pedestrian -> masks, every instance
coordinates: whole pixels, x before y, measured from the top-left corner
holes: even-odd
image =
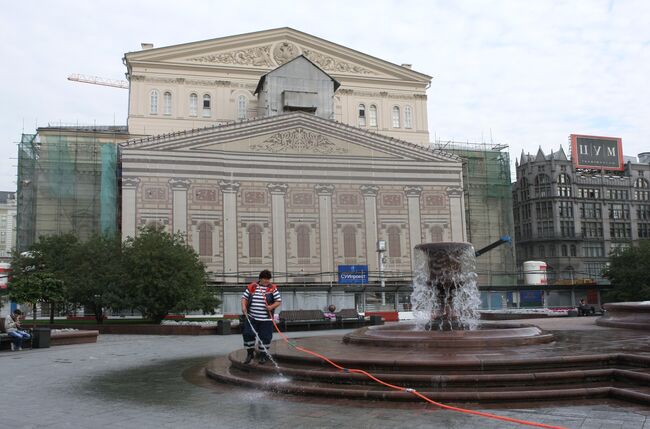
[[[269,359],[267,352],[270,346],[273,334],[273,322],[274,312],[281,304],[281,296],[276,285],[271,283],[272,273],[268,270],[264,270],[260,272],[258,281],[250,283],[246,288],[241,299],[242,312],[244,316],[242,330],[244,346],[247,351],[247,356],[243,364],[248,364],[253,360],[255,353],[256,339],[259,339],[261,346],[259,354],[259,364],[265,364]],[[255,332],[257,332],[258,338],[256,338]]]
[[[7,333],[12,339],[11,348],[12,351],[18,350],[22,350],[22,345],[23,341],[30,340],[32,336],[27,332],[21,329],[21,321],[23,313],[20,309],[16,309],[6,317],[5,322],[5,329]]]

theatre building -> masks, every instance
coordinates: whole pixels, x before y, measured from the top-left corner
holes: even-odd
[[[128,129],[131,135],[147,135],[121,144],[121,229],[123,238],[137,234],[138,228],[153,223],[165,226],[168,232],[183,232],[207,266],[215,284],[230,285],[244,282],[266,267],[274,272],[276,282],[284,284],[336,285],[339,266],[366,265],[370,282],[378,282],[380,267],[388,279],[408,278],[413,267],[413,246],[430,241],[466,241],[466,232],[461,160],[458,156],[430,148],[427,127],[426,90],[431,78],[406,66],[393,64],[288,28],[155,49],[145,45],[143,50],[124,55],[130,84]],[[385,264],[380,264],[377,241],[386,241]],[[226,298],[224,312],[237,312],[236,301]],[[287,297],[288,308],[302,306],[300,297]]]

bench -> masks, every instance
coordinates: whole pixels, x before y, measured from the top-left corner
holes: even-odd
[[[12,339],[6,331],[5,326],[5,317],[0,317],[0,350],[5,349],[9,349]],[[23,342],[23,346],[30,347],[31,345],[31,340]],[[26,328],[21,328],[21,330],[27,331],[31,334],[31,330]]]
[[[285,332],[290,329],[293,330],[330,329],[335,327],[335,322],[324,317],[323,312],[319,310],[282,310],[279,315],[279,322],[278,326],[281,331]]]
[[[363,327],[365,323],[364,317],[359,314],[356,309],[352,308],[347,309],[342,309],[336,313],[336,318],[335,323],[337,328],[354,328]]]

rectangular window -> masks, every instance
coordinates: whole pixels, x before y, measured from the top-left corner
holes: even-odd
[[[561,232],[561,236],[564,237],[573,237],[575,236],[574,223],[573,221],[560,221]]]
[[[601,222],[582,222],[581,226],[583,238],[603,238],[603,228]]]
[[[638,237],[644,239],[650,238],[650,224],[646,223],[639,223],[638,226]]]
[[[573,206],[572,202],[565,201],[561,201],[559,204],[559,217],[564,218],[573,218]]]
[[[610,237],[613,239],[627,239],[631,238],[631,228],[630,224],[621,222],[610,222]]]
[[[592,219],[598,219],[602,218],[602,214],[601,207],[600,203],[580,203],[580,214],[581,218]]]

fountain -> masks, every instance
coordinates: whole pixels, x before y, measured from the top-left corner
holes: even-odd
[[[434,401],[468,402],[505,402],[613,397],[650,403],[650,395],[642,390],[647,381],[646,371],[650,366],[650,356],[620,353],[620,349],[613,349],[609,341],[599,346],[598,353],[580,348],[584,341],[581,336],[564,335],[562,341],[556,341],[553,335],[529,324],[479,323],[480,296],[476,284],[474,248],[466,243],[436,243],[416,246],[416,267],[412,303],[416,323],[400,323],[365,327],[343,335],[322,336],[294,339],[290,341],[274,340],[270,350],[284,377],[279,379],[275,367],[260,365],[244,365],[245,349],[238,350],[225,357],[214,359],[206,369],[206,376],[220,382],[291,394],[364,399],[415,400],[415,396],[407,391],[392,390],[346,368],[366,370],[386,382],[413,389]],[[305,349],[318,353],[337,363],[338,368],[331,366],[315,355],[304,353]],[[623,377],[618,370],[622,368],[627,369]]]
[[[480,294],[476,282],[477,276],[475,272],[475,252],[473,246],[467,243],[446,242],[423,244],[415,247],[415,271],[411,301],[416,324],[385,325],[363,328],[344,336],[343,342],[391,347],[399,347],[411,344],[418,348],[445,347],[471,347],[512,346],[553,341],[553,336],[532,325],[510,324],[492,324],[484,326],[479,324]]]

